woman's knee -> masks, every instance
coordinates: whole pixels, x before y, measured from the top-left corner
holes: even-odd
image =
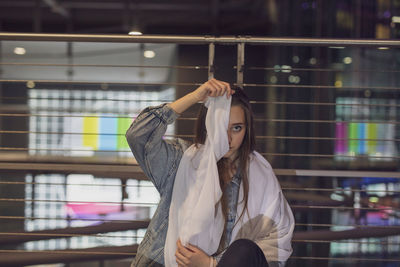
[[[231,246],[236,247],[251,248],[258,247],[256,243],[254,241],[247,239],[237,239],[239,240],[235,240],[231,245]]]
[[[248,239],[238,239],[231,244],[223,256],[218,266],[260,266],[264,267],[268,266],[268,264],[263,253],[261,249],[255,242]]]

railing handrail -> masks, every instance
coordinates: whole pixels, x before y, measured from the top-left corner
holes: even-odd
[[[134,36],[119,34],[59,34],[37,33],[20,33],[0,32],[0,40],[29,41],[66,41],[89,42],[109,42],[132,43],[168,43],[191,44],[208,44],[212,43],[233,44],[243,43],[250,44],[261,44],[297,46],[338,46],[387,47],[400,47],[400,40],[378,39],[352,39],[330,38],[308,38],[286,37],[269,37],[243,36],[223,36],[219,37],[211,36],[167,35],[148,35]]]

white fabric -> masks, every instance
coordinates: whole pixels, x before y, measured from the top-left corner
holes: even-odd
[[[183,245],[191,244],[200,248],[210,256],[217,251],[221,238],[224,226],[224,220],[221,205],[216,206],[222,195],[218,177],[217,161],[229,151],[229,146],[227,134],[229,119],[231,98],[227,99],[225,95],[208,99],[206,103],[208,110],[206,118],[207,137],[204,145],[197,148],[193,145],[185,151],[178,168],[175,180],[169,214],[169,223],[164,251],[165,267],[173,267],[177,266],[175,255],[176,247],[176,242],[179,238]],[[237,223],[233,230],[231,242],[240,238],[247,238],[256,242],[264,252],[268,260],[286,261],[292,252],[290,243],[294,225],[294,220],[290,209],[282,194],[279,184],[268,162],[258,153],[254,152],[250,159],[249,172],[249,187],[248,212],[238,221],[243,209],[243,189],[241,184],[237,210]]]

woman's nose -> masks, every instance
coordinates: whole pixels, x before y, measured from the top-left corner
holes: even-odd
[[[229,130],[227,131],[229,146],[231,144],[231,140],[232,140],[230,131]]]

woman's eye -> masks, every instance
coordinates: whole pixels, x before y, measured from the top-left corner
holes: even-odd
[[[235,126],[232,128],[234,132],[238,132],[241,131],[242,127],[243,126],[238,125],[236,126]]]

